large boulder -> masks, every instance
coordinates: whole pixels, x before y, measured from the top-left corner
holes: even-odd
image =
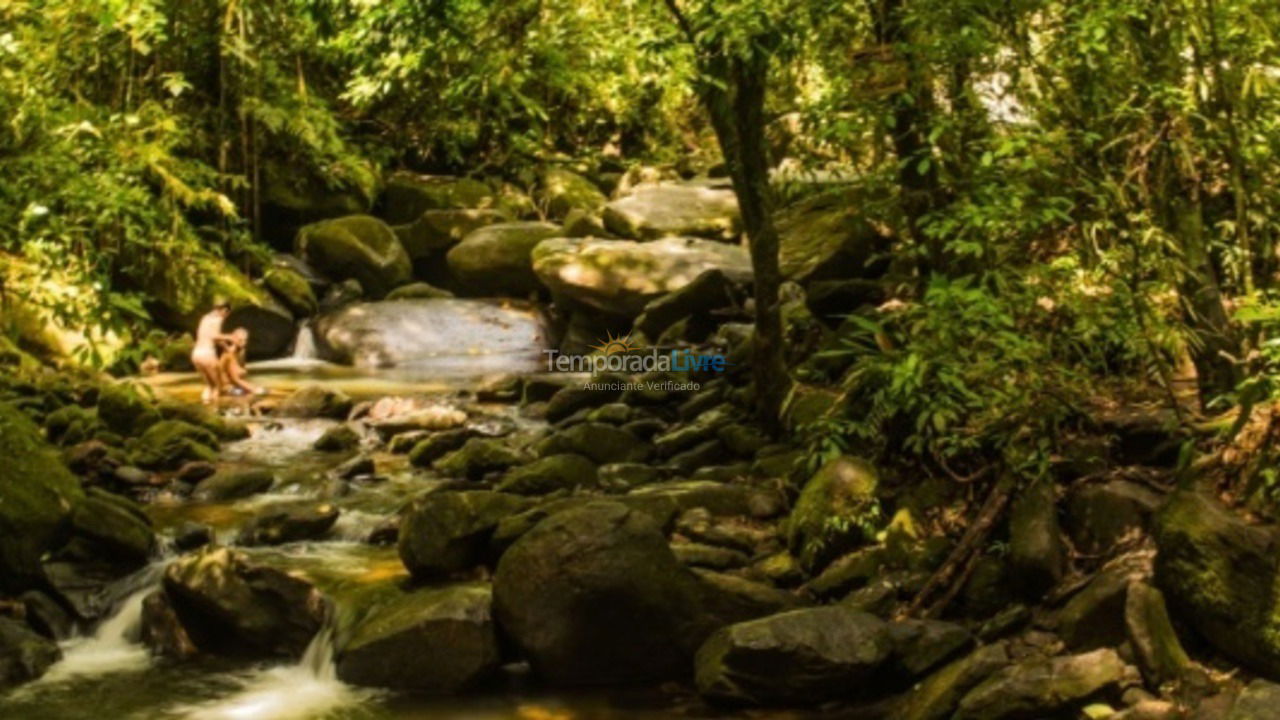
[[[541,281],[556,295],[612,315],[631,317],[639,315],[650,301],[683,287],[708,270],[719,269],[732,281],[748,283],[752,276],[750,257],[744,248],[734,245],[684,237],[672,237],[650,242],[642,242],[588,238],[555,238],[543,241],[533,251],[533,269]]]
[[[573,453],[564,453],[545,457],[523,466],[514,468],[506,473],[495,488],[500,491],[523,495],[540,495],[563,489],[594,488],[597,483],[597,470],[595,464],[583,456]]]
[[[1154,577],[1175,615],[1186,621],[1226,657],[1268,677],[1280,678],[1280,602],[1275,593],[1277,578],[1277,549],[1275,528],[1248,525],[1206,493],[1185,488],[1174,493],[1155,518],[1154,532],[1157,548]]]
[[[363,367],[392,367],[430,363],[432,368],[442,373],[479,373],[487,370],[516,372],[536,370],[546,364],[542,351],[549,346],[548,329],[544,318],[536,308],[516,303],[458,299],[426,299],[354,304],[316,319],[314,328],[322,356],[331,361]]]
[[[6,617],[0,617],[0,692],[20,684],[39,678],[55,662],[61,658],[61,653],[56,643],[34,632],[25,625]]]
[[[669,184],[644,185],[636,188],[632,194],[609,203],[604,210],[605,225],[612,232],[624,237],[645,240],[667,237],[688,236],[706,237],[721,240],[731,240],[741,233],[741,218],[736,195],[730,187],[705,184]]]
[[[197,646],[208,652],[256,657],[300,657],[324,622],[330,610],[328,601],[310,582],[284,571],[254,562],[243,552],[219,546],[208,546],[172,562],[165,570],[163,585],[185,629]]]
[[[399,531],[398,550],[402,562],[415,578],[433,579],[470,569],[485,561],[491,535],[500,521],[525,509],[529,501],[514,495],[485,491],[441,491],[426,494],[414,501],[403,512]]]
[[[139,507],[128,499],[91,488],[84,500],[76,505],[70,518],[73,535],[85,541],[95,559],[103,559],[119,566],[126,571],[137,569],[147,562],[156,543],[154,533],[147,517]]]
[[[445,476],[478,480],[491,472],[503,471],[526,462],[529,458],[523,450],[514,448],[504,438],[471,437],[460,448],[445,455],[432,465],[439,473]]]
[[[879,274],[887,264],[879,256],[887,251],[892,241],[892,231],[871,219],[864,204],[847,190],[817,195],[779,213],[777,219],[779,238],[779,264],[784,278],[802,283],[870,277]]]
[[[1113,649],[1106,648],[1079,655],[1030,660],[1004,668],[969,692],[960,702],[952,720],[1013,720],[1052,717],[1065,709],[1080,705],[1106,691],[1116,692],[1128,676],[1127,667]]]
[[[398,225],[413,223],[428,210],[473,209],[497,208],[500,203],[500,194],[484,181],[468,178],[422,175],[406,172],[398,172],[391,175],[386,181],[381,200],[382,215],[389,224]]]
[[[412,274],[411,260],[393,230],[379,219],[365,215],[355,215],[321,222],[303,227],[298,233],[295,243],[297,253],[316,269],[334,280],[356,279],[365,291],[375,297],[383,297],[396,287],[409,281]]]
[[[83,497],[79,482],[62,463],[57,452],[45,443],[37,426],[12,405],[0,403],[0,453],[5,459],[3,488],[0,492],[0,591],[18,593],[40,583],[42,576],[40,560],[46,552],[57,547],[64,538],[71,510]]]
[[[305,275],[296,268],[283,262],[276,262],[266,272],[263,279],[264,284],[288,309],[295,317],[304,318],[314,315],[319,310],[319,302],[311,282]]]
[[[529,659],[538,675],[559,685],[614,684],[687,677],[694,647],[705,636],[696,580],[676,560],[659,528],[648,516],[613,502],[590,502],[553,514],[522,535],[502,556],[494,577],[494,610],[501,626]]]
[[[876,470],[866,461],[849,456],[842,456],[828,461],[806,483],[786,523],[787,542],[791,550],[811,572],[819,569],[838,556],[867,541],[871,531],[870,522],[878,520],[876,498],[879,482]]]
[[[411,223],[395,226],[394,230],[413,261],[431,259],[435,253],[448,250],[469,234],[483,227],[503,222],[507,219],[504,213],[490,209],[450,209],[425,211]]]
[[[198,254],[185,264],[181,273],[174,273],[168,265],[145,282],[145,288],[150,299],[149,307],[152,315],[160,325],[172,330],[194,332],[201,318],[219,300],[230,304],[233,313],[224,321],[224,329],[243,327],[250,331],[248,354],[251,359],[274,357],[284,352],[296,334],[293,315],[263,287],[253,282],[238,268],[226,260],[212,255]]]
[[[599,213],[609,200],[592,181],[567,169],[556,167],[548,167],[542,172],[540,180],[539,199],[545,206],[549,216],[559,221],[564,220],[572,211],[577,210],[589,214]]]
[[[322,220],[367,212],[379,182],[372,168],[364,164],[347,164],[336,173],[331,170],[323,176],[305,163],[292,162],[285,157],[266,159],[262,166],[261,198],[262,206],[262,222],[261,235],[269,244],[282,249],[287,248],[301,226]]]
[[[489,226],[473,231],[447,253],[446,260],[457,285],[470,295],[524,296],[539,289],[540,285],[532,267],[531,253],[539,243],[560,233],[560,226],[541,222],[515,222]]]
[[[840,606],[796,610],[724,627],[711,636],[697,653],[696,680],[700,694],[713,701],[761,704],[815,704],[856,694],[858,686],[871,680],[890,657],[892,646],[887,624],[870,614]]]
[[[337,671],[339,679],[352,684],[429,694],[449,694],[473,687],[497,671],[500,658],[497,635],[491,612],[492,593],[488,585],[468,584],[400,592],[368,609],[352,629],[338,652]]]
[[[309,504],[268,511],[254,518],[241,529],[237,541],[240,545],[278,545],[286,543],[321,539],[332,529],[340,514],[337,508],[329,504]]]

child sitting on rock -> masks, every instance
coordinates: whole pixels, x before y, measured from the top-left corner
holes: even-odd
[[[247,371],[244,365],[244,358],[249,338],[248,330],[239,328],[230,333],[227,340],[221,342],[221,354],[218,359],[222,390],[233,395],[265,395],[267,391],[263,388],[247,383]]]

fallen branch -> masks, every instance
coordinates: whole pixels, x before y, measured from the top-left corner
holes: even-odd
[[[957,595],[976,565],[988,538],[1002,516],[1010,498],[1014,485],[1011,477],[1003,476],[992,487],[972,524],[943,564],[936,570],[903,613],[904,617],[919,616],[934,595],[943,590],[942,596],[923,613],[923,617],[930,618],[939,616]]]

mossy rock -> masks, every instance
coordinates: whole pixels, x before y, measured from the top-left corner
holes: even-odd
[[[202,501],[223,501],[243,498],[269,490],[275,484],[275,474],[269,469],[255,469],[242,471],[223,471],[201,481],[194,490],[193,497]]]
[[[59,660],[62,656],[57,644],[51,640],[35,633],[27,625],[16,620],[0,616],[0,692],[41,677],[49,667]]]
[[[878,500],[879,477],[874,467],[864,460],[849,456],[843,456],[827,461],[806,483],[786,523],[786,534],[788,546],[810,572],[822,567],[836,557],[868,541],[880,520]]]
[[[452,209],[448,210],[426,210],[414,221],[393,228],[413,261],[430,259],[442,251],[447,251],[471,233],[483,227],[509,221],[508,215],[500,211],[491,209]]]
[[[363,617],[346,635],[337,656],[337,674],[342,681],[354,684],[434,695],[451,694],[475,687],[497,671],[500,659],[497,631],[491,614],[492,592],[486,584],[472,583],[393,592],[366,609]]]
[[[79,482],[63,464],[57,451],[45,442],[37,426],[12,405],[0,403],[0,453],[5,459],[3,489],[0,493],[0,590],[16,594],[39,584],[42,580],[41,557],[61,544],[65,536],[71,511],[84,498]]]
[[[399,225],[415,222],[425,212],[431,210],[483,209],[496,209],[502,204],[501,195],[486,182],[474,179],[443,176],[427,176],[404,172],[393,173],[387,180],[381,200],[382,214],[388,223]]]
[[[486,560],[490,537],[500,521],[527,508],[530,501],[511,494],[482,491],[455,492],[443,491],[427,494],[414,501],[403,513],[399,534],[398,547],[400,558],[413,577],[428,579],[437,578],[473,568]]]
[[[459,286],[472,295],[523,296],[542,288],[537,276],[533,271],[531,253],[541,241],[560,235],[560,226],[541,222],[515,222],[488,226],[472,232],[448,252],[446,258],[450,271]]]
[[[101,388],[98,399],[98,416],[107,427],[123,435],[135,435],[140,434],[162,419],[160,412],[148,394],[137,385],[126,383],[109,383]]]
[[[216,461],[218,442],[217,437],[209,430],[178,420],[165,420],[151,426],[137,441],[132,453],[133,464],[147,469],[172,470],[189,461]]]
[[[335,280],[356,279],[371,297],[381,298],[394,289],[410,280],[412,273],[411,260],[396,234],[387,224],[376,218],[366,215],[354,215],[305,226],[299,231],[295,244],[297,253],[319,271]]]
[[[317,385],[308,385],[299,389],[281,403],[275,411],[276,415],[284,417],[309,418],[325,418],[345,420],[354,406],[354,401],[344,393]]]
[[[651,447],[627,431],[610,424],[593,422],[585,422],[560,430],[542,441],[537,447],[538,454],[544,457],[557,454],[573,453],[585,456],[600,464],[644,461],[651,453]]]
[[[499,491],[525,495],[540,495],[563,489],[594,488],[597,483],[597,472],[595,463],[580,455],[568,453],[544,457],[523,466],[514,468],[506,473],[495,489]]]
[[[443,299],[455,297],[453,293],[447,290],[439,288],[424,282],[415,282],[397,288],[387,295],[386,300],[390,301],[399,300],[422,299]]]
[[[318,312],[319,303],[310,281],[294,268],[277,264],[268,270],[263,279],[267,288],[298,318],[310,317]]]
[[[544,204],[550,217],[559,220],[566,218],[571,211],[577,210],[592,214],[599,213],[608,202],[607,196],[590,180],[567,169],[558,167],[547,167],[542,172],[539,185],[538,199]]]
[[[326,429],[313,445],[313,449],[324,452],[347,452],[358,448],[361,442],[361,435],[352,427],[345,423]]]
[[[155,545],[155,535],[140,508],[127,499],[102,493],[97,493],[87,497],[72,511],[71,524],[74,534],[89,539],[104,559],[132,568],[140,567],[147,562]]]
[[[886,251],[893,240],[892,233],[886,225],[879,224],[867,216],[865,204],[848,191],[822,194],[801,202],[779,213],[777,221],[779,238],[779,265],[785,279],[806,283],[823,280],[872,277],[883,273],[886,265],[879,256]]]
[[[434,463],[433,467],[439,472],[447,476],[474,479],[479,479],[489,472],[499,471],[522,464],[529,459],[522,451],[514,449],[503,439],[474,437],[466,441],[461,448],[445,455]]]

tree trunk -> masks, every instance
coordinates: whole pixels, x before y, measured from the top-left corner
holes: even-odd
[[[782,352],[782,332],[779,301],[781,274],[779,263],[779,237],[773,221],[774,198],[770,187],[766,145],[764,104],[767,87],[768,55],[758,49],[746,58],[728,58],[721,54],[709,59],[705,66],[709,76],[723,81],[723,85],[707,83],[700,88],[700,96],[708,111],[738,199],[751,254],[754,275],[755,329],[753,344],[752,368],[757,400],[757,417],[764,427],[775,434],[780,430],[782,404],[790,387]]]

